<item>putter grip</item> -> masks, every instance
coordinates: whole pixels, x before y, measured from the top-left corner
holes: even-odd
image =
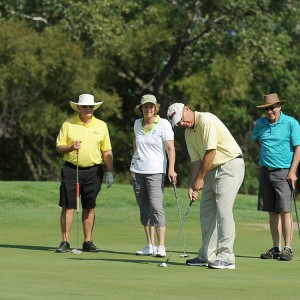
[[[77,181],[76,186],[76,210],[78,214],[79,212],[79,205],[80,193],[79,184]]]

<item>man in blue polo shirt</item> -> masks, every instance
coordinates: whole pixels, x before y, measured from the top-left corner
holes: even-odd
[[[252,133],[252,140],[257,143],[260,152],[259,159],[260,168],[259,177],[258,211],[269,211],[269,222],[271,234],[273,242],[273,247],[265,253],[261,254],[261,259],[278,259],[286,261],[290,261],[293,256],[291,245],[293,230],[293,225],[291,212],[292,208],[292,200],[291,193],[295,186],[297,178],[296,174],[300,155],[300,129],[298,121],[292,117],[286,115],[281,111],[282,105],[287,101],[279,99],[278,94],[274,94],[264,95],[264,104],[256,106],[265,110],[266,116],[257,120]],[[281,236],[282,234],[285,244],[283,251],[281,251]]]

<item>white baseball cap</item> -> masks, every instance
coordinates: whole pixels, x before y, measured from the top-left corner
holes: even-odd
[[[172,126],[173,127],[177,125],[177,124],[182,118],[183,111],[184,105],[183,103],[174,103],[168,108],[167,115],[169,121],[171,122]]]

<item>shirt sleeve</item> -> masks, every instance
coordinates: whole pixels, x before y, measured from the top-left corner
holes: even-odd
[[[164,142],[170,140],[174,140],[174,133],[171,125],[170,122],[164,119],[161,119],[163,127],[162,134],[162,139]]]
[[[111,150],[112,148],[111,144],[110,139],[108,128],[106,124],[104,124],[104,131],[105,131],[102,143],[101,142],[101,146],[100,148],[102,152],[104,152],[108,150]]]

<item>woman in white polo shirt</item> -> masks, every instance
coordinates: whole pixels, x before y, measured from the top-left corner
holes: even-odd
[[[134,140],[133,144],[135,152],[132,158],[130,169],[135,196],[140,210],[140,220],[144,228],[146,236],[147,244],[143,249],[136,252],[137,255],[155,255],[159,257],[166,257],[165,242],[166,221],[163,206],[163,198],[164,182],[166,174],[167,162],[169,158],[168,175],[170,182],[176,182],[177,175],[174,169],[175,163],[174,133],[170,124],[166,119],[161,118],[157,113],[159,109],[159,105],[154,95],[144,95],[138,108],[143,117],[135,120],[134,127]],[[154,231],[156,231],[158,242],[158,247],[155,247]]]

